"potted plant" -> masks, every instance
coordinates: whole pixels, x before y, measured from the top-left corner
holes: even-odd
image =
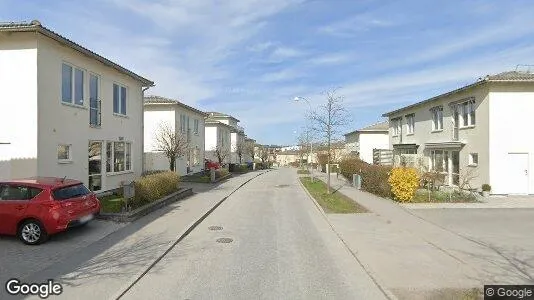
[[[482,187],[482,195],[485,197],[489,197],[489,194],[491,190],[491,186],[488,184],[483,184]]]

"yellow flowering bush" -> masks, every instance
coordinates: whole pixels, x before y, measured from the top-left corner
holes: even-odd
[[[418,188],[419,184],[419,177],[416,169],[412,168],[401,167],[399,168],[394,168],[391,170],[388,182],[391,186],[391,190],[396,200],[402,202],[408,202],[412,200]]]

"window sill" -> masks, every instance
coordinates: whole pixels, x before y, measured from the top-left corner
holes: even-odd
[[[394,137],[395,138],[400,136],[398,135],[392,135],[392,137]]]
[[[58,164],[71,164],[74,162],[71,160],[58,160]]]
[[[476,167],[479,165],[477,164],[469,164],[466,166],[471,167]]]
[[[101,129],[101,125],[94,125],[90,124],[89,127],[92,128],[97,129]]]
[[[438,133],[443,132],[443,129],[438,129],[440,130],[432,130],[431,133]]]
[[[114,116],[128,119],[130,118],[126,115],[125,115],[118,113],[113,113]]]
[[[77,108],[87,110],[89,109],[83,105],[82,105],[71,103],[61,101],[61,104],[65,106]]]
[[[407,133],[406,136],[412,136],[415,134],[413,133]]]
[[[465,126],[457,128],[460,130],[468,129],[472,129],[475,128],[475,125],[469,125],[471,126]]]
[[[112,176],[121,175],[134,173],[133,170],[128,170],[128,171],[112,172],[107,172],[106,175],[108,176]]]

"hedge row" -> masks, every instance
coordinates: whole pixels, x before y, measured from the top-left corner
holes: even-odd
[[[345,158],[339,163],[340,172],[345,178],[352,181],[352,174],[360,174],[362,181],[362,190],[375,194],[382,197],[391,197],[391,188],[388,182],[389,174],[392,168],[388,166],[371,165],[357,158]]]

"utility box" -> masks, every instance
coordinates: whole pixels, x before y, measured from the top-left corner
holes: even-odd
[[[358,174],[353,174],[353,181],[352,179],[353,186],[357,188],[357,189],[361,189],[361,176]]]
[[[210,180],[213,184],[216,180],[216,175],[215,170],[216,169],[212,168],[210,170]]]
[[[128,199],[134,198],[135,196],[135,188],[133,180],[132,182],[123,184],[123,198]]]

